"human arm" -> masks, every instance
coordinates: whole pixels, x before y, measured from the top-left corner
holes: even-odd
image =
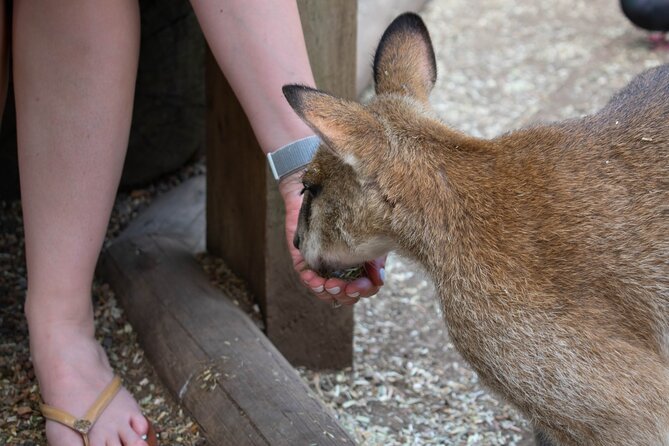
[[[284,98],[280,87],[289,83],[315,85],[308,58],[296,2],[285,0],[274,1],[260,0],[192,0],[193,7],[198,17],[213,54],[249,118],[251,125],[264,153],[272,152],[284,145],[314,133],[294,113]],[[335,298],[342,303],[354,303],[358,296],[366,296],[376,293],[382,282],[379,262],[369,265],[368,276],[351,283],[338,279],[326,279],[307,269],[302,256],[291,244],[301,203],[299,173],[283,180],[279,186],[286,208],[286,232],[293,263],[305,284],[324,300]]]

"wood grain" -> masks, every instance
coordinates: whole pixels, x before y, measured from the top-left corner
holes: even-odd
[[[112,285],[138,335],[141,344],[161,379],[202,427],[210,445],[352,445],[353,441],[337,423],[331,414],[308,389],[291,366],[248,317],[210,284],[208,279],[194,258],[188,245],[176,238],[157,235],[140,235],[116,241],[104,254],[98,273]]]

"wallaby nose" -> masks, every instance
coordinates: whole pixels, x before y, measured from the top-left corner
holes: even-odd
[[[300,238],[297,232],[296,232],[293,239],[293,244],[295,248],[299,250],[300,246]]]

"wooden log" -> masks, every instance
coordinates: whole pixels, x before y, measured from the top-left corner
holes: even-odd
[[[126,239],[149,234],[167,236],[179,239],[187,245],[193,254],[205,251],[205,176],[197,176],[185,181],[167,193],[155,199],[150,206],[138,215],[119,236],[118,240]]]
[[[351,308],[332,309],[319,301],[301,285],[293,269],[286,243],[282,200],[244,112],[210,54],[206,74],[208,95],[207,140],[207,250],[213,254],[221,256],[232,269],[248,283],[262,310],[268,337],[291,363],[320,369],[339,368],[352,365],[353,314]],[[298,2],[311,63],[318,86],[340,96],[354,98],[355,91],[356,0],[331,1],[302,0]]]
[[[323,405],[309,390],[291,366],[247,316],[210,284],[209,280],[193,257],[189,246],[176,238],[157,235],[139,235],[117,240],[104,253],[98,273],[112,285],[138,335],[141,344],[161,379],[202,427],[210,445],[353,445],[352,440]]]

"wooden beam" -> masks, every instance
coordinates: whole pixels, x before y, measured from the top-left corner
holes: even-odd
[[[356,95],[355,79],[356,75],[357,0],[342,0],[325,2],[321,0],[298,0],[299,11],[311,66],[318,87],[344,98],[355,99]]]
[[[111,283],[149,359],[163,382],[202,427],[209,445],[353,445],[353,441],[337,423],[329,411],[309,390],[291,366],[247,316],[210,284],[208,278],[194,258],[188,244],[174,237],[146,234],[139,234],[117,240],[105,251],[98,271],[103,279]]]
[[[264,158],[242,109],[210,53],[206,72],[208,97],[207,138],[207,250],[213,254],[221,256],[232,269],[248,283],[262,310],[268,337],[291,363],[320,369],[341,368],[352,364],[353,313],[351,308],[332,309],[319,301],[298,282],[286,245],[283,204],[275,182],[271,177]],[[351,98],[355,97],[356,0],[329,2],[314,0],[299,0],[299,7],[311,64],[318,86],[340,96]]]

